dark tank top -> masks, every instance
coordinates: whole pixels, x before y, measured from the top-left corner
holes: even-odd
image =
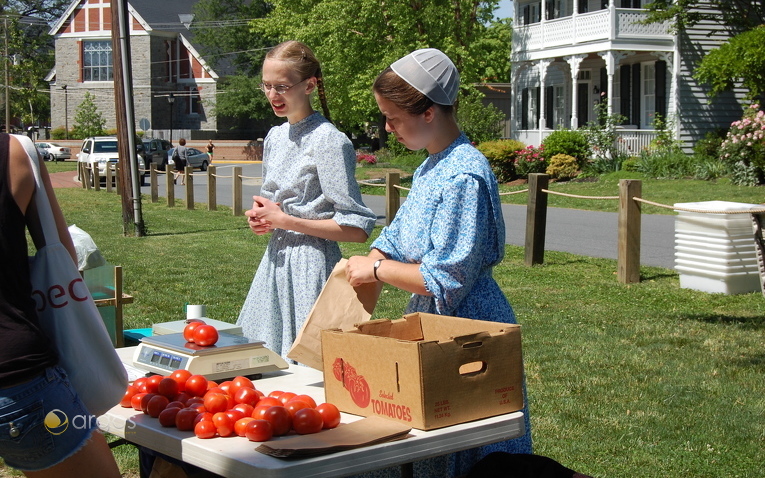
[[[46,368],[56,363],[56,355],[41,329],[35,309],[35,304],[31,297],[31,286],[28,259],[28,248],[25,233],[25,218],[15,201],[11,192],[8,171],[9,135],[0,132],[0,383],[1,389],[27,381],[40,373]]]

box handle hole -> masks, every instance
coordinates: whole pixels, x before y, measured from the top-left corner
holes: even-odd
[[[467,376],[472,375],[476,375],[482,373],[486,371],[487,366],[486,362],[482,361],[477,361],[475,362],[471,362],[461,365],[459,369],[459,374]]]
[[[473,342],[467,342],[463,344],[462,343],[462,348],[468,349],[466,348],[475,348],[483,346],[481,341],[475,341]]]

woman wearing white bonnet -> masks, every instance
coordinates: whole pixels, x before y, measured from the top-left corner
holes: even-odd
[[[410,150],[426,149],[429,155],[414,173],[411,191],[393,221],[371,245],[369,255],[350,258],[345,272],[352,286],[370,282],[385,283],[412,293],[405,313],[422,312],[507,323],[516,323],[514,312],[492,275],[492,268],[503,260],[505,245],[505,229],[496,179],[486,159],[459,129],[454,114],[454,107],[459,91],[459,73],[451,60],[440,50],[428,48],[415,51],[395,62],[378,76],[372,87],[378,107],[386,119],[386,130]],[[520,438],[415,463],[415,476],[455,476],[466,474],[479,459],[493,451],[532,454],[528,408],[524,407],[527,432]],[[389,469],[374,476],[389,476]]]

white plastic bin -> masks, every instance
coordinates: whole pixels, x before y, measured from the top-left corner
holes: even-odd
[[[676,203],[674,207],[704,211],[721,211],[717,213],[678,211],[675,223],[675,268],[680,276],[680,287],[714,293],[736,294],[753,292],[761,290],[760,280],[752,228],[751,215],[744,213],[731,214],[730,211],[748,211],[761,205],[721,201],[709,201],[690,203]]]

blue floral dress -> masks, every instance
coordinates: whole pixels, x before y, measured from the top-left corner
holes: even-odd
[[[384,229],[372,245],[394,260],[409,263],[419,263],[426,287],[433,296],[412,295],[406,313],[423,312],[516,324],[514,312],[492,275],[492,268],[504,258],[505,229],[496,179],[486,159],[463,134],[443,151],[429,156],[415,172],[411,190],[392,223]],[[493,451],[504,451],[512,453],[532,453],[532,448],[527,405],[524,410],[526,434],[516,439],[414,463],[415,477],[444,477],[465,474],[480,458]],[[368,474],[364,476],[396,476],[399,470],[392,468]]]
[[[349,139],[320,114],[316,112],[295,124],[285,123],[270,130],[264,142],[263,179],[260,195],[274,202],[278,202],[286,214],[307,219],[334,219],[339,225],[358,227],[370,234],[376,221],[375,213],[364,205],[355,176],[356,159],[354,149]],[[277,229],[273,232],[255,275],[237,322],[246,337],[265,341],[265,345],[285,358],[332,269],[342,256],[336,242],[292,231]]]

